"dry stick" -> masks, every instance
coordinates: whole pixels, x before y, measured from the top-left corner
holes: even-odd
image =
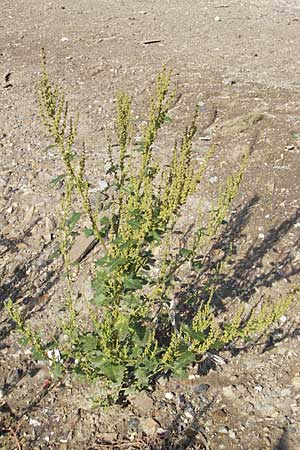
[[[4,429],[4,431],[6,431],[10,433],[14,438],[16,442],[18,449],[19,450],[23,450],[17,434],[14,429],[10,427],[11,428]]]

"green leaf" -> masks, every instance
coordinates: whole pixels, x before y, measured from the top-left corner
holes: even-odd
[[[64,180],[66,174],[63,174],[59,175],[55,177],[50,181],[50,186],[53,188],[54,187],[63,180]]]
[[[124,288],[128,290],[135,290],[140,289],[144,286],[139,278],[132,278],[128,276],[126,278],[125,276],[123,280],[124,284]]]
[[[110,221],[109,217],[105,216],[101,218],[100,223],[102,225],[106,225],[104,226],[109,225],[110,225]]]
[[[127,263],[128,261],[126,258],[122,257],[112,258],[108,256],[104,256],[104,257],[97,260],[96,263],[97,266],[102,266],[106,268],[108,272],[112,272],[113,271],[117,268]]]
[[[150,238],[151,236],[151,242],[152,240],[155,241],[160,242],[161,240],[161,232],[160,232],[156,230],[152,230],[149,234]]]
[[[134,308],[138,306],[140,303],[140,297],[128,292],[123,297],[124,304],[130,308]]]
[[[22,338],[21,336],[18,340],[18,343],[23,346],[29,345],[27,344],[31,341],[30,340],[28,337],[24,336]]]
[[[142,141],[140,141],[134,144],[134,150],[138,152],[143,153],[145,149],[145,143]]]
[[[193,253],[192,250],[185,248],[181,248],[179,251],[180,256],[184,258],[187,258]]]
[[[176,379],[181,380],[187,379],[188,377],[187,371],[183,368],[174,368],[173,370],[173,374]]]
[[[105,362],[107,363],[104,363],[100,370],[101,370],[102,374],[108,378],[111,381],[120,385],[121,385],[123,380],[126,369],[125,366],[119,365],[115,365],[109,362]]]
[[[89,228],[84,228],[84,233],[86,237],[89,237],[93,235],[94,233],[93,229]]]
[[[52,144],[48,145],[45,149],[45,151],[48,151],[52,149],[57,148],[57,144]]]
[[[63,373],[63,367],[59,364],[54,364],[52,368],[52,370],[54,381],[56,381],[62,377]]]
[[[137,381],[137,386],[138,384],[139,388],[147,386],[149,382],[149,378],[148,373],[146,369],[141,367],[139,367],[134,371],[134,375]]]
[[[224,346],[224,342],[223,342],[220,340],[216,340],[210,347],[210,349],[213,349],[218,350],[222,348]]]
[[[129,319],[128,317],[124,315],[120,315],[114,325],[116,330],[117,330],[119,339],[121,341],[125,340],[129,332]]]
[[[206,336],[204,332],[199,332],[192,329],[188,326],[183,326],[185,327],[182,327],[186,334],[192,338],[200,342],[204,342],[206,340]]]
[[[37,361],[41,361],[45,360],[45,357],[43,353],[34,348],[31,349],[33,359]]]
[[[143,361],[143,365],[149,374],[155,374],[156,371],[158,366],[158,360],[156,358],[152,358],[150,359],[146,359]]]
[[[143,223],[144,222],[140,219],[132,219],[134,220],[129,220],[128,219],[127,224],[130,225],[133,230],[137,230],[140,229],[140,228]]]
[[[57,248],[49,257],[49,259],[54,259],[58,258],[61,254],[60,248]]]
[[[96,260],[95,264],[97,265],[95,266],[104,266],[108,263],[110,259],[109,256],[105,256],[101,258],[97,260]]]
[[[172,122],[172,118],[166,115],[164,118],[164,121],[163,122],[168,124]]]
[[[136,246],[137,242],[138,241],[134,240],[130,239],[132,240],[128,240],[124,242],[120,243],[119,248],[123,250],[124,249],[125,249]]]
[[[193,270],[199,270],[203,268],[202,258],[197,258],[199,259],[194,259],[193,258],[192,263],[191,265]]]
[[[109,260],[109,261],[106,265],[107,270],[110,272],[114,271],[116,269],[121,266],[125,265],[128,261],[127,258],[121,257],[116,257],[118,258],[113,258]]]
[[[77,212],[74,212],[68,220],[66,224],[70,231],[72,231],[79,220],[81,216],[81,213]]]
[[[97,306],[104,306],[109,304],[111,300],[111,299],[109,296],[102,292],[97,292],[94,296],[91,301],[91,303]]]
[[[193,352],[189,351],[186,351],[183,353],[175,360],[174,365],[174,369],[179,370],[177,369],[182,369],[186,368],[189,364],[195,360],[195,355]]]
[[[96,336],[92,335],[87,335],[80,338],[79,345],[82,349],[83,351],[88,352],[95,350],[97,347],[98,342],[98,338]]]

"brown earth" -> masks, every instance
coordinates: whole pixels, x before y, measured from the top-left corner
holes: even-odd
[[[195,140],[195,151],[202,151],[211,144],[217,145],[218,150],[199,195],[205,208],[209,209],[223,177],[236,168],[246,146],[253,144],[253,152],[230,224],[223,235],[223,240],[233,239],[235,254],[230,275],[221,282],[219,296],[226,308],[235,294],[250,305],[268,296],[277,297],[299,281],[300,253],[299,243],[300,163],[300,6],[296,0],[215,0],[114,1],[92,0],[39,1],[35,0],[2,0],[0,30],[0,82],[1,104],[0,143],[2,151],[0,181],[1,324],[0,329],[0,447],[4,449],[60,449],[147,448],[147,438],[153,449],[166,448],[248,449],[297,450],[300,444],[300,379],[299,304],[295,304],[268,335],[251,346],[234,346],[216,356],[208,354],[201,375],[192,375],[187,383],[161,379],[158,387],[148,394],[142,393],[125,408],[115,407],[107,411],[93,405],[91,399],[99,394],[99,385],[85,386],[67,380],[45,386],[49,375],[47,367],[33,363],[27,350],[18,344],[18,337],[2,306],[9,295],[22,309],[33,327],[42,329],[46,336],[55,330],[63,301],[63,286],[59,262],[49,259],[56,245],[56,212],[62,191],[48,188],[50,181],[63,170],[55,149],[45,150],[49,144],[39,119],[36,97],[40,48],[45,47],[50,75],[64,87],[73,108],[80,112],[80,138],[89,150],[89,170],[92,182],[97,186],[98,167],[103,167],[108,136],[113,135],[114,98],[118,90],[125,89],[136,98],[136,123],[141,122],[149,92],[162,63],[173,69],[173,79],[179,95],[171,112],[172,124],[162,135],[157,148],[161,157],[166,157],[174,139],[178,138],[197,105],[201,112],[201,122]],[[91,294],[89,267],[97,252],[97,247],[81,265],[75,284],[79,292],[87,297]],[[171,434],[167,440],[157,437],[157,424]]]

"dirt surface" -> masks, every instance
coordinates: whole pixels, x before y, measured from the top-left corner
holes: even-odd
[[[234,256],[230,272],[220,283],[219,300],[226,309],[236,295],[250,305],[269,296],[276,298],[299,281],[300,255],[299,240],[300,162],[300,6],[297,0],[210,1],[206,0],[123,1],[83,0],[49,1],[31,0],[2,0],[0,31],[1,152],[0,245],[1,262],[0,321],[0,447],[4,449],[56,449],[151,448],[297,450],[300,442],[300,371],[299,304],[294,307],[266,337],[251,346],[235,345],[217,355],[207,355],[199,374],[192,374],[186,383],[161,378],[155,390],[141,394],[125,408],[115,407],[106,412],[91,402],[99,395],[99,385],[82,385],[65,378],[63,383],[48,382],[50,375],[46,365],[33,363],[27,350],[19,345],[17,335],[2,306],[9,295],[19,305],[34,328],[42,328],[46,337],[55,331],[58,317],[62,317],[63,291],[60,262],[49,259],[57,244],[56,212],[63,189],[49,189],[49,182],[63,170],[55,149],[45,150],[49,144],[39,120],[36,98],[40,47],[46,48],[49,73],[65,88],[72,107],[80,112],[79,136],[89,150],[89,171],[96,190],[99,181],[98,168],[103,167],[108,136],[113,136],[114,97],[119,89],[125,89],[136,98],[135,112],[137,125],[143,120],[148,96],[157,73],[164,63],[172,69],[178,97],[170,113],[172,124],[162,134],[157,149],[159,156],[167,159],[173,140],[179,137],[197,105],[201,112],[199,128],[195,138],[195,150],[200,153],[214,143],[218,150],[197,198],[208,211],[211,207],[223,177],[235,169],[246,147],[253,146],[253,152],[231,221],[220,239],[220,245],[230,238],[234,243]],[[73,275],[79,295],[78,308],[85,309],[79,298],[91,296],[90,264],[98,253],[96,247]]]

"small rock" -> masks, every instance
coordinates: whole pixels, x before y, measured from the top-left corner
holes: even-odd
[[[209,178],[209,182],[212,184],[216,183],[218,181],[218,177],[217,176],[213,176]]]
[[[35,206],[32,206],[27,209],[23,218],[23,223],[27,225],[31,223],[33,219],[35,212]]]
[[[37,420],[33,418],[29,418],[29,424],[33,426],[34,427],[42,426],[41,425],[41,423]]]
[[[188,409],[184,411],[184,415],[190,420],[194,420],[194,416],[195,418],[193,411],[189,409]]]
[[[118,434],[114,432],[109,432],[105,433],[101,433],[101,439],[107,442],[108,443],[112,443],[116,441],[118,437]]]
[[[207,384],[201,384],[197,385],[194,389],[194,393],[196,394],[200,394],[205,392],[209,389],[209,385]]]
[[[222,427],[218,429],[220,430],[218,430],[220,434],[228,434],[228,427],[224,426]]]
[[[221,18],[218,16],[216,16],[214,20],[217,21],[221,21]]]
[[[233,430],[229,430],[228,435],[231,439],[235,439],[236,438],[236,434]]]
[[[168,392],[165,394],[165,398],[168,400],[172,400],[174,398],[174,394],[172,392]]]
[[[70,252],[70,262],[73,263],[80,262],[93,248],[96,245],[97,241],[96,237],[92,235],[88,237],[83,233],[78,236],[73,245]]]
[[[289,397],[291,394],[291,389],[289,388],[285,388],[281,390],[280,395],[283,397]]]
[[[157,433],[158,429],[160,429],[158,422],[151,418],[146,418],[141,424],[142,429],[147,436],[152,436]]]
[[[140,426],[140,422],[138,418],[134,417],[128,420],[127,424],[130,429],[137,430]]]
[[[292,380],[292,386],[296,389],[300,389],[300,375],[295,376]]]
[[[131,400],[131,402],[136,409],[141,413],[145,415],[148,414],[153,407],[154,403],[152,399],[148,394],[146,391],[141,391],[135,398]]]
[[[170,431],[166,429],[162,428],[158,428],[157,430],[157,434],[160,435],[158,436],[165,439],[166,438],[170,435]]]
[[[157,382],[160,386],[165,387],[168,382],[168,378],[164,376],[162,376],[158,378]]]
[[[85,299],[89,301],[93,299],[94,295],[94,291],[92,287],[92,280],[90,276],[88,276],[84,281],[82,286],[81,288],[81,292],[84,298]]]
[[[227,386],[223,388],[223,395],[227,398],[231,399],[235,397],[236,396],[235,392],[235,388],[234,390],[233,386]]]

